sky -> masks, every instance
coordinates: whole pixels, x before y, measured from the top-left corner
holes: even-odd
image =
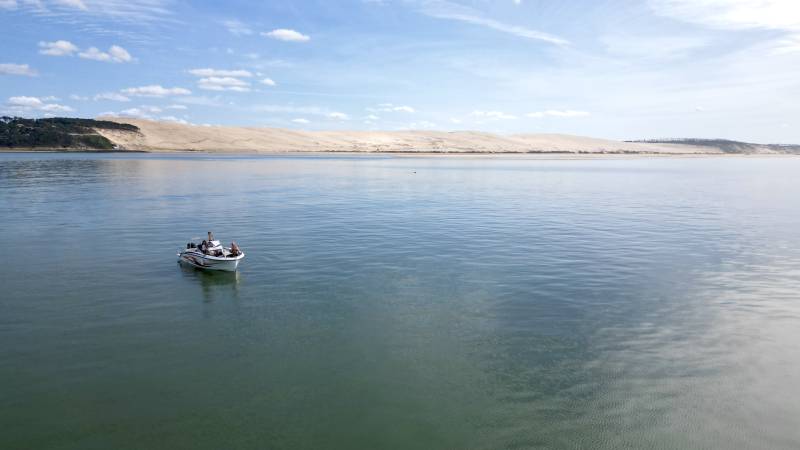
[[[502,133],[564,133],[616,139],[671,138],[724,138],[766,143],[800,143],[800,0],[308,0],[276,1],[102,0],[0,0],[0,114],[29,117],[95,117],[109,114],[198,124],[261,126],[319,130],[474,130]]]

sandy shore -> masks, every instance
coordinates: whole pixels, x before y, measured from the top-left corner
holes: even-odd
[[[104,119],[133,124],[140,128],[140,133],[114,130],[96,130],[122,149],[148,151],[194,151],[218,153],[269,153],[308,152],[419,154],[509,154],[598,155],[616,154],[693,155],[722,154],[721,150],[710,147],[674,144],[635,143],[557,134],[534,134],[500,135],[482,132],[466,131],[305,131],[274,128],[198,126],[138,119],[104,117]]]

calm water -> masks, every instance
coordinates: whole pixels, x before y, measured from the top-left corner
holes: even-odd
[[[719,449],[798,449],[800,435],[800,159],[666,159],[555,161],[496,158],[246,157],[0,154],[0,225],[7,243],[0,276],[0,446],[5,449],[461,449],[596,448]],[[238,275],[204,273],[177,265],[176,248],[211,229],[225,242],[235,239],[248,254]]]

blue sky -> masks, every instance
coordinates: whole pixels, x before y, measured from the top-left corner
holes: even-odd
[[[800,142],[800,2],[793,0],[624,0],[597,1],[505,0],[488,1],[386,0],[215,2],[156,0],[0,0],[0,113],[12,115],[92,117],[106,113],[194,123],[318,129],[401,129],[480,130],[505,133],[568,133],[620,139],[656,137],[719,137],[764,142]]]

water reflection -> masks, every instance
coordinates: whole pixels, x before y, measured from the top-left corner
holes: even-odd
[[[197,268],[178,262],[183,278],[199,285],[201,288],[205,302],[210,302],[214,301],[218,298],[233,298],[238,300],[241,277],[239,272],[210,271]]]

